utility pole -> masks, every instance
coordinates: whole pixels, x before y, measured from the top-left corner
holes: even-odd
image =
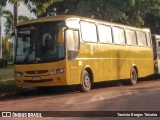
[[[14,5],[14,23],[13,30],[15,33],[15,29],[18,21],[18,2],[15,2]]]
[[[19,4],[17,0],[14,4],[14,9],[13,7],[14,13],[14,18],[13,31],[15,33],[16,26],[18,22],[18,4]],[[12,41],[13,47],[13,60],[14,62],[15,52],[15,45],[14,47],[15,41],[15,35],[14,38],[12,36],[13,43]]]
[[[2,57],[2,33],[1,28],[2,30],[1,23],[2,11],[2,7],[0,7],[0,60]]]

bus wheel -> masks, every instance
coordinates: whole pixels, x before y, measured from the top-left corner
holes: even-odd
[[[130,81],[130,85],[136,85],[138,80],[138,75],[136,69],[133,67],[131,70],[131,76]]]
[[[83,92],[87,92],[91,90],[91,84],[92,86],[91,79],[91,78],[88,72],[89,71],[84,70],[82,74],[81,86],[80,90]]]

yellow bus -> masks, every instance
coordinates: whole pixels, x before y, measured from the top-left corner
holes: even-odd
[[[53,86],[76,85],[80,85],[82,91],[86,92],[90,90],[93,83],[105,81],[118,80],[124,79],[128,80],[131,85],[135,85],[137,83],[137,79],[141,77],[145,77],[154,73],[153,54],[150,30],[146,28],[138,28],[119,24],[110,22],[93,19],[77,16],[64,15],[62,16],[46,17],[33,20],[21,23],[17,27],[16,33],[15,60],[14,62],[15,66],[15,78],[18,86],[22,87],[33,86],[37,87],[44,86]]]

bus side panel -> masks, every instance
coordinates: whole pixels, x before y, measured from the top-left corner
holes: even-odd
[[[114,48],[112,52],[112,57],[113,61],[112,65],[113,63],[113,71],[114,75],[113,73],[113,78],[111,78],[116,80],[118,79],[122,79],[126,78],[126,65],[128,64],[126,64],[128,60],[127,57],[126,59],[128,52],[127,54],[126,48],[125,46],[115,45],[112,47]]]
[[[113,76],[113,63],[112,54],[113,46],[111,45],[103,44],[99,47],[101,47],[102,51],[99,51],[99,54],[101,54],[101,58],[105,58],[103,60],[103,77],[102,81],[111,80]]]
[[[70,76],[70,83],[68,84],[72,85],[76,84],[80,84],[80,73],[82,73],[78,70],[80,69],[79,66],[80,68],[78,60],[74,59],[74,60],[68,62],[69,69],[67,70],[70,70],[70,73],[67,75]],[[68,76],[68,78],[69,78],[69,77]]]
[[[144,48],[143,50],[142,48],[141,55],[143,58],[141,58],[141,65],[140,63],[142,70],[142,72],[141,77],[145,77],[150,75],[153,74],[152,70],[153,72],[153,67],[152,66],[154,65],[152,61],[153,61],[153,57],[152,59],[153,55],[151,49],[152,48]]]
[[[91,71],[92,69],[94,80],[94,82],[99,81],[103,79],[103,59],[101,58],[101,54],[97,51],[99,51],[99,48],[100,46],[94,43],[90,43],[84,44],[82,42],[81,47],[81,49],[79,54],[77,58],[81,63],[81,67],[79,68],[82,74],[82,70],[86,67],[90,67]]]
[[[72,61],[72,63],[71,67],[73,67],[71,71],[72,71],[71,76],[73,77],[71,81],[73,82],[71,83],[78,83],[77,80],[80,81],[82,70],[87,66],[89,66],[93,72],[94,82],[106,81],[109,80],[128,79],[130,78],[130,74],[132,66],[135,65],[137,68],[139,77],[144,77],[153,74],[154,69],[153,68],[153,56],[152,49],[150,48],[132,46],[118,45],[99,44],[89,43],[83,44],[82,42],[80,52],[77,58],[79,60],[78,62],[74,61]],[[78,67],[79,62],[82,64]],[[78,73],[79,70],[79,75]]]

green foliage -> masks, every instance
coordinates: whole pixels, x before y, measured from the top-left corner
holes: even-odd
[[[5,30],[4,30],[6,35],[11,34],[11,33],[13,30],[13,21],[14,23],[13,19],[13,15],[11,11],[7,10],[6,9],[3,13],[3,15],[6,19],[6,21],[4,25],[5,26]]]
[[[30,18],[26,16],[20,15],[19,17],[18,15],[19,21],[26,21],[30,20]]]
[[[24,0],[7,0],[8,2],[15,5],[21,3],[19,2],[24,2]]]
[[[2,7],[6,5],[7,1],[5,0],[0,0],[0,11]]]
[[[60,0],[42,0],[44,1],[38,0],[32,0],[26,1],[28,0],[23,0],[25,4],[27,4],[29,10],[33,12],[36,16],[39,16],[44,13],[48,11],[46,11],[48,7],[49,8],[52,4],[53,5],[57,2],[62,1]]]
[[[5,10],[4,12],[3,10],[3,15],[6,19],[6,21],[4,25],[5,26],[5,30],[4,30],[6,35],[10,36],[13,31],[14,18],[12,12],[9,10]],[[19,18],[19,21],[26,21],[31,20],[26,16],[21,15],[17,17]]]
[[[160,12],[160,1],[158,0],[135,0],[135,5],[131,7],[130,8],[127,12],[126,10],[126,14],[128,17],[127,21],[129,21],[129,24],[132,25],[140,27],[145,25],[145,21],[144,20],[147,14],[154,14],[156,13],[152,11],[157,11],[156,14]]]
[[[67,14],[74,15],[78,15],[95,18],[110,21],[126,24],[135,26],[140,27],[145,26],[149,26],[157,24],[158,24],[159,27],[160,7],[160,0],[7,0],[13,3],[21,2],[28,6],[28,9],[32,12],[38,17],[49,16]],[[156,20],[156,23],[147,19],[150,16],[154,17],[154,20]]]
[[[144,21],[146,22],[144,23],[146,27],[149,27],[151,29],[152,33],[156,34],[160,34],[160,17],[153,14],[147,14],[145,17]]]
[[[144,21],[147,14],[150,14],[158,16],[160,13],[160,0],[50,0],[40,1],[36,0],[32,1],[30,0],[30,8],[34,13],[40,17],[44,16],[48,16],[62,14],[71,14],[84,16],[88,17],[92,17],[104,20],[122,23],[140,27],[145,25],[145,21]]]
[[[0,68],[5,67],[7,67],[7,63],[8,63],[7,59],[0,59]]]

